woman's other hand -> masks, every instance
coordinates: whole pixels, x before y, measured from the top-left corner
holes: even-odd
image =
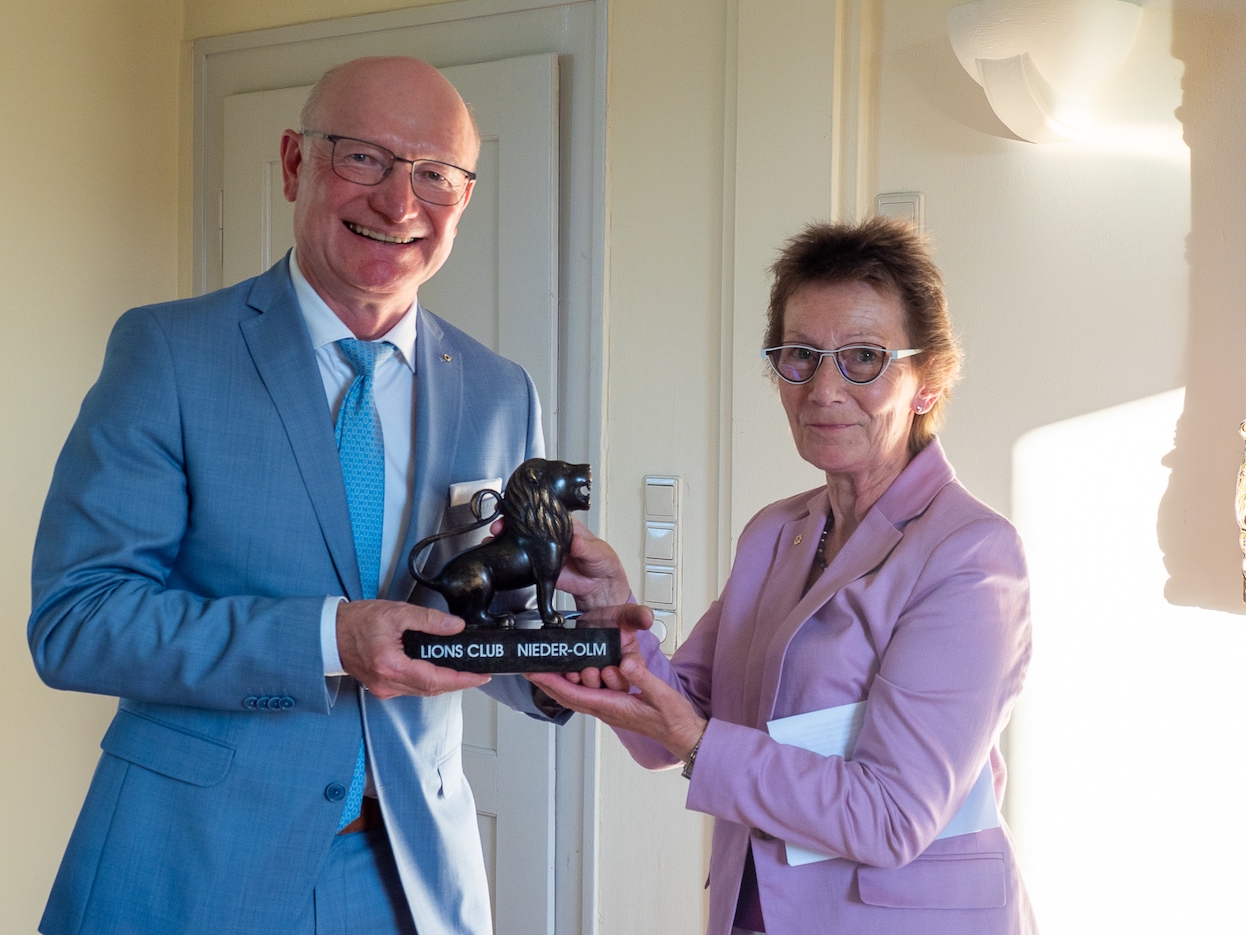
[[[680,761],[685,760],[704,732],[707,722],[683,695],[649,671],[641,654],[636,649],[625,653],[618,668],[608,667],[600,672],[602,687],[576,683],[556,673],[532,673],[526,677],[564,707],[596,717],[612,727],[644,735],[658,742]]]
[[[576,628],[592,627],[601,628],[617,627],[620,633],[620,647],[622,656],[640,651],[636,635],[640,630],[650,629],[654,620],[652,611],[648,606],[631,603],[594,609],[586,612],[576,619]],[[568,681],[594,688],[606,687],[616,690],[626,691],[630,689],[630,685],[617,668],[612,666],[602,670],[592,667],[576,672],[567,672],[562,675]]]

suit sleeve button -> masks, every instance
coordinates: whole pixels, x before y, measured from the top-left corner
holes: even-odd
[[[244,698],[242,702],[243,707],[249,710],[255,710],[258,704],[258,698],[255,696],[249,696]]]
[[[347,789],[340,783],[332,783],[325,787],[324,794],[326,799],[331,802],[340,802],[345,798]]]
[[[279,701],[279,709],[286,710],[292,709],[295,705],[295,700],[289,696],[282,696]]]

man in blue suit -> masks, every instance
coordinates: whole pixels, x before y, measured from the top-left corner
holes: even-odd
[[[55,470],[35,549],[29,642],[39,674],[52,687],[114,695],[121,701],[41,924],[44,933],[379,933],[488,934],[491,916],[472,796],[462,774],[460,691],[489,681],[406,658],[399,643],[403,630],[454,633],[463,623],[438,609],[438,595],[421,593],[422,607],[404,603],[414,584],[403,561],[413,543],[445,522],[452,485],[469,491],[543,451],[536,391],[524,371],[418,306],[417,289],[445,262],[472,190],[479,138],[465,105],[443,76],[421,61],[395,58],[346,62],[323,77],[304,108],[301,131],[287,130],[280,143],[286,196],[295,204],[295,250],[265,274],[208,296],[131,310],[114,327],[98,382],[87,396]],[[500,676],[485,690],[539,717],[527,682]],[[384,484],[358,481],[360,456]],[[364,455],[346,453],[350,433],[365,440]]]

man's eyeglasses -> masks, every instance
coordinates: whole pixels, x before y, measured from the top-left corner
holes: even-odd
[[[410,160],[399,157],[389,149],[371,142],[303,128],[302,135],[326,140],[332,143],[331,165],[335,174],[345,180],[367,186],[376,186],[386,179],[397,161],[411,165],[410,180],[413,192],[418,199],[430,204],[445,206],[457,205],[463,198],[470,182],[478,178],[475,173],[451,164],[433,160]]]
[[[869,344],[853,344],[830,350],[824,350],[800,344],[788,344],[762,349],[762,353],[777,376],[789,384],[799,385],[807,383],[814,377],[824,357],[829,356],[834,358],[837,368],[845,380],[856,385],[867,385],[881,377],[891,361],[911,357],[921,353],[920,349],[889,350]]]

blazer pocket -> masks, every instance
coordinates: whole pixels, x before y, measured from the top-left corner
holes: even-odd
[[[235,750],[224,743],[159,722],[121,708],[101,741],[101,748],[108,754],[167,777],[201,787],[207,787],[220,782],[228,772]]]
[[[1004,907],[1007,902],[1006,876],[1003,854],[964,854],[920,857],[901,868],[889,869],[861,866],[857,872],[859,896],[868,905],[891,908],[944,909],[983,909]]]

